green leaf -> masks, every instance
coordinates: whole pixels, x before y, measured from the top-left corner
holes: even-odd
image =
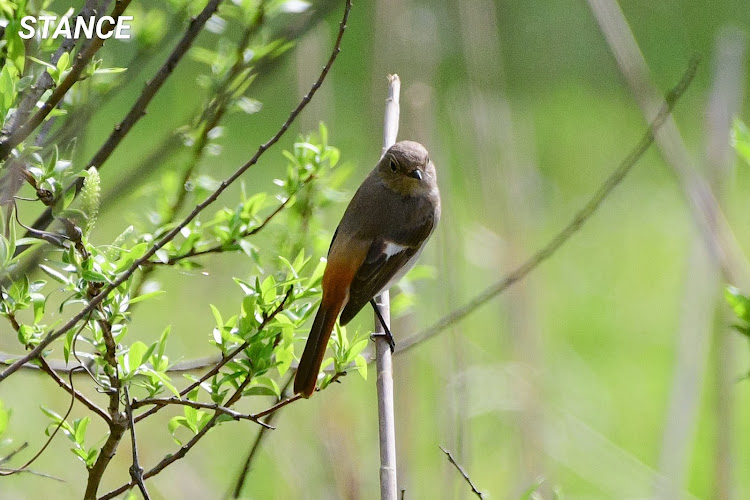
[[[135,373],[143,362],[144,356],[149,349],[147,345],[140,341],[136,341],[131,346],[126,355],[128,373]]]
[[[261,293],[263,302],[267,304],[271,303],[276,297],[276,282],[273,276],[269,276],[261,283]]]
[[[358,372],[364,380],[367,380],[367,363],[364,357],[359,355],[354,358],[356,368]]]
[[[25,67],[25,45],[24,41],[20,36],[21,27],[19,19],[14,19],[8,23],[5,32],[7,57],[22,74]]]
[[[224,328],[224,322],[219,311],[213,304],[209,304],[209,305],[211,309],[217,326],[220,330]]]
[[[248,396],[274,396],[278,397],[277,393],[269,387],[261,386],[254,386],[245,390],[244,394]]]
[[[131,305],[151,298],[166,293],[166,291],[164,290],[158,290],[151,292],[140,295],[134,298],[129,301]]]
[[[75,442],[83,446],[87,427],[90,422],[90,417],[84,417],[79,419],[75,419],[73,425]]]
[[[175,435],[176,431],[182,426],[189,428],[186,418],[183,416],[176,416],[169,420],[168,429],[172,437],[177,444],[181,446],[183,444]]]
[[[108,278],[103,274],[99,272],[91,270],[82,270],[81,277],[85,280],[89,282],[94,282],[109,283]]]
[[[144,374],[152,376],[158,379],[164,386],[168,390],[179,399],[180,393],[172,383],[170,378],[164,373],[159,372],[154,370],[149,367],[143,367],[140,371]]]
[[[283,376],[289,369],[294,358],[294,346],[291,342],[283,348],[277,349],[275,353],[276,360],[278,364],[277,369],[280,376]]]
[[[49,276],[53,279],[63,284],[68,284],[68,278],[62,274],[55,270],[43,264],[39,264],[38,267]]]
[[[725,299],[730,306],[737,317],[745,321],[750,321],[750,299],[742,294],[739,289],[730,285],[725,288]]]

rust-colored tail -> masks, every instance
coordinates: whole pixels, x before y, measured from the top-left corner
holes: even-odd
[[[309,397],[314,392],[319,372],[330,336],[341,308],[341,304],[326,304],[324,299],[317,312],[302,356],[296,374],[294,384],[294,392],[301,394],[305,397]]]

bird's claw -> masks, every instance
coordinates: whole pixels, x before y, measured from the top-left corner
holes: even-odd
[[[374,332],[371,334],[371,338],[374,342],[380,337],[385,337],[386,342],[387,341],[391,351],[391,353],[395,353],[395,342],[392,335],[389,331],[384,332]]]

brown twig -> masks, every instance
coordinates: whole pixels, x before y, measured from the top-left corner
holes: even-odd
[[[109,426],[109,435],[89,473],[86,489],[84,495],[84,500],[92,500],[96,498],[96,494],[104,473],[115,454],[117,448],[129,425],[127,416],[120,411],[121,381],[118,374],[117,353],[117,346],[111,331],[111,325],[104,319],[98,321],[105,346],[104,358],[106,365],[104,369],[109,381],[109,401],[108,412],[110,417]],[[98,306],[100,314],[104,316],[105,312],[99,303]]]
[[[143,474],[143,479],[148,479],[158,474],[174,462],[184,457],[217,422],[224,413],[216,411],[211,419],[207,422],[205,426],[201,429],[184,445],[176,452],[167,456],[151,469]],[[243,392],[252,380],[252,378],[249,374],[228,400],[225,406],[230,406],[236,403],[241,397]],[[99,498],[99,500],[105,500],[115,497],[134,485],[133,480],[131,482],[111,491]]]
[[[155,466],[143,475],[145,480],[158,474],[175,461],[184,457],[210,429],[216,424],[218,419],[223,413],[218,410],[209,422],[192,438],[175,453],[167,456]],[[278,411],[285,406],[303,398],[299,394],[283,400],[279,402],[267,409],[257,413],[249,415],[253,419],[257,420]],[[229,398],[225,406],[230,407],[238,401],[247,385],[251,382],[252,378],[248,376],[240,385],[233,395]],[[117,496],[133,486],[131,482],[107,493],[97,500],[108,500]],[[330,383],[338,382],[340,378],[346,374],[346,372],[335,373]]]
[[[135,428],[133,416],[133,408],[127,385],[124,389],[124,393],[126,400],[126,412],[131,435],[132,451],[132,464],[129,471],[132,481],[136,483],[142,495],[144,500],[151,500],[144,482],[143,474],[144,470],[140,465],[139,461]]]
[[[399,342],[396,351],[403,352],[432,337],[465,318],[475,310],[525,277],[538,266],[549,258],[579,230],[597,210],[612,191],[624,178],[653,143],[655,134],[666,121],[675,105],[691,84],[698,66],[698,58],[693,58],[678,84],[665,96],[665,101],[662,107],[647,129],[642,138],[621,163],[617,169],[610,175],[568,225],[549,241],[546,245],[520,266],[497,282],[491,285],[464,305],[448,314],[426,329]]]
[[[117,422],[110,426],[110,433],[106,440],[94,465],[90,470],[86,490],[84,496],[84,500],[92,500],[96,499],[96,493],[104,472],[112,459],[121,440],[127,429],[128,425],[126,419],[118,418]]]
[[[110,422],[110,418],[105,411],[78,391],[74,390],[73,386],[66,383],[50,366],[44,357],[39,357],[40,369],[49,375],[55,382],[59,386],[74,397],[91,411],[99,416],[107,422]],[[74,370],[70,370],[71,375]],[[83,368],[77,367],[79,369]]]
[[[75,62],[67,75],[53,91],[40,109],[8,136],[0,140],[0,161],[6,159],[13,149],[28,137],[44,120],[70,89],[78,80],[86,66],[104,43],[104,39],[96,37],[89,44],[76,58]],[[122,15],[131,0],[116,0],[115,6],[110,15],[115,21]],[[112,30],[115,26],[108,26],[108,31]]]
[[[172,397],[173,398],[148,398],[140,400],[134,400],[132,403],[133,408],[136,408],[148,405],[163,406],[175,405],[192,407],[197,409],[210,410],[229,416],[235,421],[244,420],[248,420],[256,423],[269,430],[274,430],[274,427],[260,420],[256,415],[250,414],[245,414],[217,404],[209,403],[205,403]]]
[[[447,456],[451,464],[453,464],[468,484],[470,487],[472,492],[476,494],[480,499],[484,500],[484,496],[482,492],[476,487],[468,475],[460,464],[458,464],[452,455],[451,452],[441,446],[439,447]]]
[[[231,250],[224,244],[218,245],[202,250],[198,250],[192,249],[185,254],[171,257],[167,262],[155,261],[151,261],[150,264],[155,265],[173,265],[178,262],[185,259],[216,253],[220,253]],[[239,239],[253,236],[265,228],[278,214],[284,210],[290,201],[297,193],[294,193],[288,197],[273,210],[259,225],[245,231],[239,236]],[[312,181],[316,177],[310,174],[300,185],[300,189]]]
[[[135,271],[151,259],[155,253],[169,242],[207,207],[213,203],[222,193],[259,160],[260,156],[279,140],[310,101],[325,79],[340,51],[341,44],[351,8],[351,0],[347,0],[343,16],[336,41],[331,56],[308,93],[292,111],[281,127],[266,143],[262,144],[251,158],[220,184],[218,188],[202,202],[195,207],[184,219],[158,241],[115,280],[103,289],[99,294],[92,298],[86,306],[63,325],[59,330],[49,333],[34,349],[11,365],[0,374],[0,384],[28,361],[39,356],[48,345],[66,333],[79,321],[99,304],[110,293],[130,278]]]

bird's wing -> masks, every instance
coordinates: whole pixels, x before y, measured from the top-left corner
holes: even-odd
[[[431,233],[435,224],[434,215],[430,214],[424,222],[410,230],[400,230],[381,238],[377,238],[373,241],[365,258],[355,275],[350,286],[348,300],[340,318],[340,324],[345,325],[378,293],[395,277],[399,275],[399,271],[408,271],[405,266],[413,264],[412,260],[418,253]]]

